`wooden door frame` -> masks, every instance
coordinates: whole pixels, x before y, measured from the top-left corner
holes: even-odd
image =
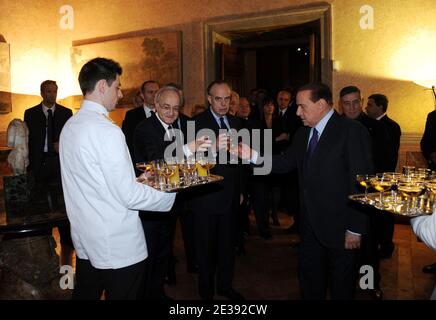
[[[332,75],[333,71],[332,64],[332,23],[331,4],[322,1],[321,3],[288,7],[277,10],[258,13],[234,16],[228,17],[216,18],[206,21],[203,26],[204,34],[204,56],[205,58],[204,67],[206,86],[215,79],[215,49],[214,44],[217,38],[221,38],[220,33],[235,30],[254,30],[259,28],[274,27],[283,27],[283,28],[316,20],[320,20],[321,62],[321,81],[332,87]]]

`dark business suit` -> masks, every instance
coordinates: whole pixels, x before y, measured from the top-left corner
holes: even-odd
[[[382,172],[395,172],[398,160],[398,154],[400,146],[401,130],[399,124],[390,118],[386,115],[379,120],[385,126],[388,136],[388,140],[387,144],[384,149],[385,153],[385,170]]]
[[[47,119],[43,111],[42,104],[40,104],[26,110],[24,115],[24,119],[29,129],[29,169],[34,173],[36,180],[45,180],[60,179],[59,162],[59,158],[57,153],[49,155],[44,151],[46,137]],[[59,141],[59,136],[62,129],[67,120],[72,116],[72,111],[66,107],[56,104],[53,116],[53,142],[55,143]]]
[[[175,214],[180,206],[180,201],[178,201],[169,212],[164,214],[155,212],[143,211],[139,212],[143,227],[147,244],[148,253],[147,266],[145,276],[145,299],[161,299],[164,295],[164,279],[167,271],[171,256],[171,249],[175,222],[176,218]],[[136,127],[133,138],[135,158],[135,162],[148,162],[159,159],[164,159],[165,149],[174,142],[170,140],[165,141],[166,130],[154,112],[150,118],[145,119]],[[186,129],[186,120],[181,119],[182,131]],[[172,125],[176,128],[175,124]]]
[[[217,159],[217,165],[210,172],[225,177],[222,182],[198,188],[196,195],[192,200],[192,207],[195,219],[195,233],[197,257],[199,268],[199,293],[202,299],[212,300],[215,292],[215,274],[216,276],[216,288],[218,293],[226,293],[231,290],[234,270],[235,224],[235,210],[239,204],[241,171],[239,164],[219,164]],[[218,137],[219,126],[209,109],[194,118],[197,132],[205,128],[212,129]],[[240,119],[227,115],[230,127],[239,130],[240,126]]]
[[[26,110],[24,114],[24,119],[29,129],[29,139],[28,143],[29,149],[29,169],[35,178],[37,184],[35,190],[42,193],[49,188],[49,184],[54,184],[61,187],[60,164],[58,152],[45,152],[44,149],[46,139],[47,123],[47,119],[43,110],[42,103]],[[72,115],[72,110],[56,103],[53,115],[53,143],[57,143],[63,126]],[[73,245],[70,234],[69,225],[58,227],[60,235],[60,241],[64,244]]]
[[[301,234],[299,274],[301,293],[303,299],[326,299],[327,277],[330,276],[331,290],[331,298],[336,299],[349,299],[353,297],[357,272],[356,266],[357,250],[345,250],[344,245],[345,234],[347,230],[361,234],[366,232],[366,219],[365,215],[349,207],[347,196],[357,192],[355,180],[356,174],[371,172],[371,155],[370,138],[366,129],[357,122],[341,117],[335,111],[329,120],[309,161],[305,163],[306,152],[311,128],[303,127],[298,130],[292,144],[283,156],[273,156],[273,172],[286,172],[294,168],[298,168],[300,187],[301,219]]]
[[[126,112],[125,117],[122,123],[122,130],[124,134],[126,139],[126,143],[128,147],[132,160],[133,162],[134,156],[134,144],[133,142],[135,129],[138,124],[142,122],[146,118],[146,114],[143,106],[141,106],[130,110]]]
[[[429,168],[436,172],[436,162],[433,162],[430,157],[431,153],[436,152],[436,110],[429,113],[427,117],[424,133],[420,143],[422,151],[429,164]]]

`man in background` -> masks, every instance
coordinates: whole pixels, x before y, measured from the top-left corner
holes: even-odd
[[[143,101],[143,105],[139,107],[130,110],[126,112],[125,117],[122,123],[122,130],[126,138],[126,142],[132,159],[134,158],[133,145],[133,141],[134,131],[137,125],[143,120],[150,117],[154,111],[155,107],[154,99],[156,94],[159,89],[159,85],[156,81],[152,80],[147,80],[142,84],[140,89],[141,97]]]
[[[72,115],[72,111],[68,108],[56,103],[57,93],[58,87],[55,81],[49,80],[41,82],[40,89],[42,100],[40,104],[26,110],[24,114],[24,119],[29,129],[29,138],[28,142],[29,150],[29,170],[35,179],[36,185],[35,190],[43,193],[48,192],[51,187],[61,188],[61,181],[59,155],[59,136],[64,125]],[[73,248],[70,232],[69,224],[58,227],[62,247],[61,256],[61,264],[71,264],[71,255]]]

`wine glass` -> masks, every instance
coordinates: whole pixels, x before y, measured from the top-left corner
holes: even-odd
[[[165,163],[161,171],[162,176],[165,178],[165,187],[167,190],[171,188],[171,183],[170,178],[174,175],[175,171],[174,170],[173,165]]]
[[[371,180],[372,179],[376,177],[373,175],[363,174],[359,174],[356,176],[356,180],[359,184],[361,186],[365,188],[365,196],[364,200],[366,203],[369,202],[368,194],[368,190],[370,186]]]
[[[140,171],[146,173],[152,173],[153,171],[153,167],[151,163],[143,162],[139,162],[135,164],[136,168]],[[148,183],[148,177],[149,176],[145,175],[143,176],[145,180],[144,181],[147,185]]]
[[[372,187],[380,193],[379,203],[375,207],[380,208],[378,209],[383,209],[386,207],[384,201],[384,192],[388,190],[392,187],[392,183],[389,179],[385,178],[383,173],[377,173],[375,177],[371,179],[371,183]]]
[[[417,213],[419,210],[416,205],[417,203],[417,197],[423,192],[424,188],[424,184],[420,182],[416,181],[411,181],[409,182],[400,182],[398,186],[398,190],[408,199],[407,212],[413,214]]]

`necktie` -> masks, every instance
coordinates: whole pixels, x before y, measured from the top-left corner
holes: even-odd
[[[318,142],[318,133],[316,129],[317,128],[313,128],[312,134],[306,154],[306,163],[308,163],[313,154],[315,149]]]
[[[228,129],[228,128],[225,123],[224,121],[224,117],[221,117],[219,118],[220,122],[220,129]]]
[[[47,123],[46,133],[47,137],[47,152],[51,154],[53,154],[55,153],[53,141],[53,113],[51,109],[48,109],[47,112],[48,112]]]

